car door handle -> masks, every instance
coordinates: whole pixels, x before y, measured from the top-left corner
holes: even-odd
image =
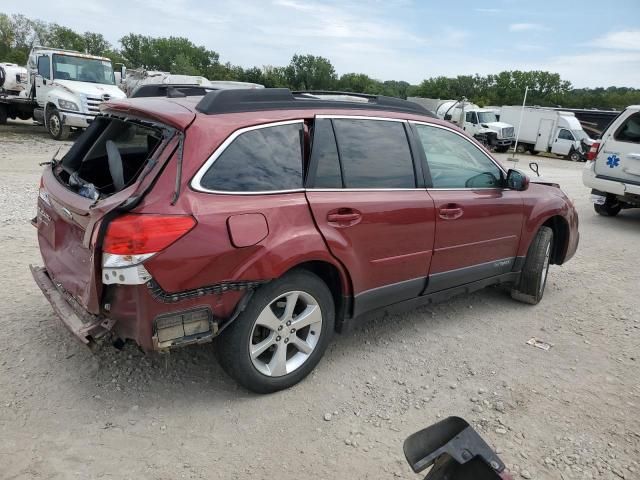
[[[327,220],[330,225],[338,227],[342,227],[351,226],[356,224],[360,222],[362,218],[362,214],[358,211],[350,208],[342,208],[328,212],[327,216]]]
[[[439,218],[446,220],[454,220],[459,218],[463,216],[463,210],[460,206],[454,205],[448,205],[439,209]]]
[[[630,153],[626,155],[628,156],[626,157],[632,158],[630,159],[640,160],[640,153]]]

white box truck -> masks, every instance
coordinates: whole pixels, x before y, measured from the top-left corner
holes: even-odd
[[[126,97],[125,93],[117,87],[111,62],[108,58],[84,54],[74,51],[42,47],[33,47],[28,58],[26,83],[21,91],[0,89],[0,124],[5,123],[8,118],[33,119],[46,127],[52,137],[58,140],[67,139],[72,128],[81,129],[86,128],[98,113],[100,104],[111,99],[120,99]]]
[[[477,105],[465,100],[446,100],[417,97],[410,97],[407,99],[423,106],[434,113],[440,118],[454,123],[485,145],[499,152],[506,152],[515,140],[514,127],[509,121],[498,120],[495,111],[489,108],[482,108]]]
[[[516,106],[502,106],[500,114],[500,120],[513,124],[518,137],[517,152],[522,153],[527,151],[533,154],[547,152],[562,156],[573,161],[584,161],[587,152],[592,142],[573,113],[537,107],[526,107]],[[522,114],[522,123],[519,122]]]

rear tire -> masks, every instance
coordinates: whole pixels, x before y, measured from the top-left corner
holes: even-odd
[[[544,226],[539,229],[528,250],[523,269],[518,283],[511,291],[511,295],[514,299],[525,303],[536,304],[542,299],[546,284],[550,262],[551,253],[553,250],[553,230],[548,227]]]
[[[295,270],[261,287],[256,291],[245,309],[232,324],[217,337],[215,346],[218,360],[225,372],[247,389],[257,393],[270,393],[291,387],[306,377],[321,359],[334,331],[335,313],[333,297],[328,287],[319,277],[305,270]]]
[[[57,109],[53,108],[48,110],[47,117],[47,128],[52,138],[56,140],[65,140],[69,138],[70,132],[70,127],[62,124],[62,117]]]
[[[0,104],[0,125],[3,125],[7,123],[8,114],[7,111],[7,107],[4,105]]]
[[[612,198],[608,197],[603,205],[594,204],[594,209],[599,215],[612,217],[617,215],[621,211],[622,207],[619,201],[611,199]]]
[[[516,153],[522,154],[528,151],[528,150],[527,146],[522,144],[518,144],[515,151],[516,151]]]

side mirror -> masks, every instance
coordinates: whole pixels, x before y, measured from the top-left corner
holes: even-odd
[[[123,82],[126,77],[126,70],[127,70],[125,65],[120,65],[120,71],[121,79]]]
[[[529,178],[521,172],[517,170],[512,169],[508,170],[506,182],[508,188],[519,191],[523,191],[527,189],[529,185]]]
[[[490,480],[502,478],[501,474],[505,469],[504,464],[474,429],[463,419],[459,417],[449,417],[443,420],[409,436],[404,443],[403,448],[406,459],[415,473],[419,473],[427,468],[432,467],[425,479],[435,480],[456,479]]]

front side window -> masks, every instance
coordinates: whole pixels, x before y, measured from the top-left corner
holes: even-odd
[[[302,189],[302,154],[303,122],[293,124],[277,125],[250,130],[240,134],[219,156],[201,178],[200,186],[209,190],[233,192],[257,192]]]
[[[50,58],[47,56],[42,56],[38,58],[38,74],[42,76],[43,78],[48,79],[50,78]]]
[[[58,54],[53,54],[53,69],[54,79],[78,81],[93,83],[115,85],[115,79],[111,63],[111,61]]]
[[[342,167],[344,186],[348,188],[415,188],[415,177],[412,157],[403,123],[399,122],[378,120],[344,119],[334,119],[333,123]]]
[[[634,143],[640,143],[640,113],[636,113],[627,118],[627,120],[617,130],[614,135],[614,139],[618,141]]]
[[[572,134],[569,130],[565,129],[561,129],[558,135],[559,140],[560,139],[573,141],[575,140]]]
[[[465,138],[453,132],[440,128],[416,124],[418,135],[425,152],[428,166],[434,188],[499,188],[503,186],[502,171],[481,150]]]

